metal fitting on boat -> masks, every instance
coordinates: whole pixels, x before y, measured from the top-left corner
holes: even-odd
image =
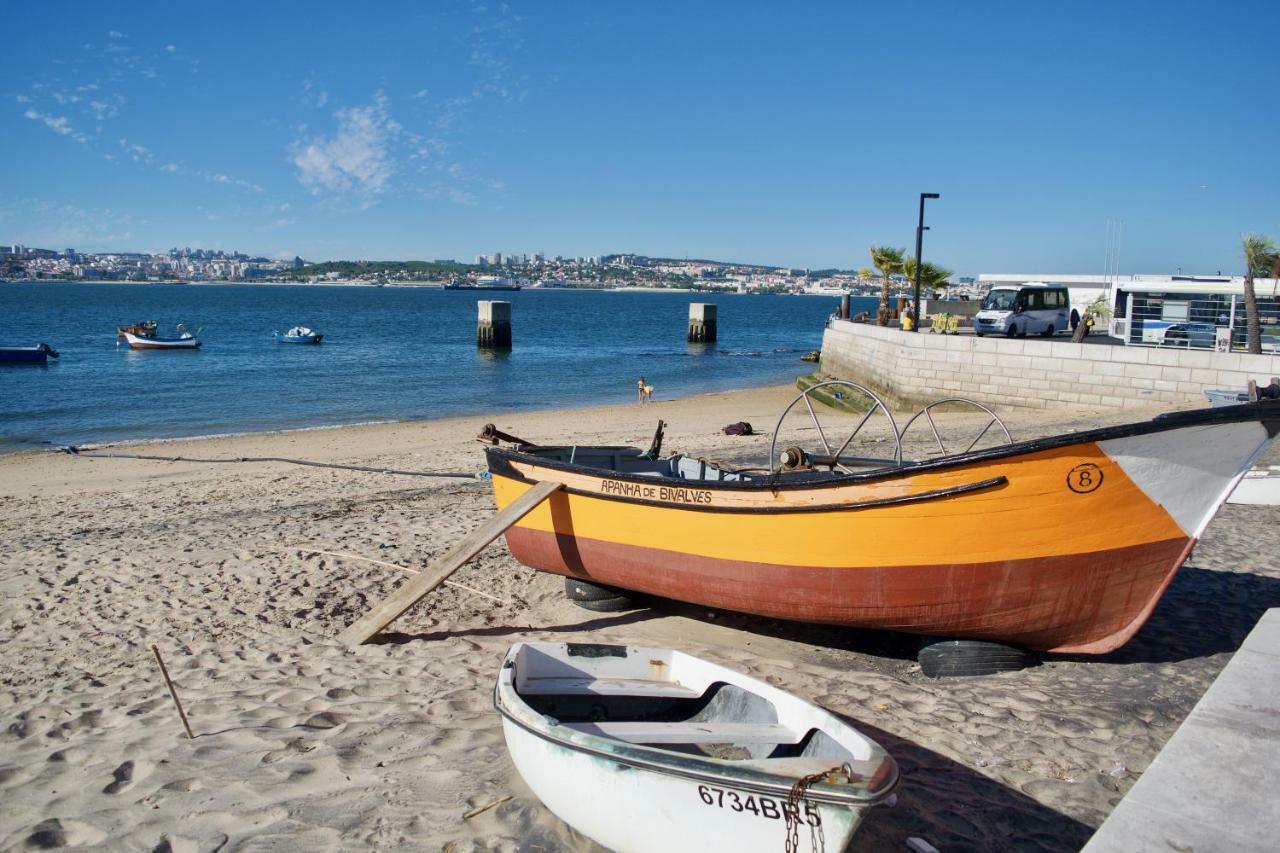
[[[780,457],[781,466],[783,471],[789,471],[806,470],[811,467],[808,457],[803,449],[795,446],[784,449]]]

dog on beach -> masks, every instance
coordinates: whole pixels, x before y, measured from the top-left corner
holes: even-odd
[[[641,376],[637,381],[638,403],[651,402],[654,389],[652,385],[647,383],[645,377]]]

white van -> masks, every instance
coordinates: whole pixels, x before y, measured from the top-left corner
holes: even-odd
[[[992,287],[982,302],[980,310],[975,316],[973,326],[976,335],[999,334],[1022,337],[1029,333],[1050,336],[1070,328],[1071,305],[1067,288],[1035,284]]]

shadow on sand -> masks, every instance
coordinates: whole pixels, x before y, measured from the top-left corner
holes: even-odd
[[[1147,622],[1127,644],[1107,655],[1047,655],[1047,659],[1120,664],[1141,663],[1169,663],[1236,651],[1267,609],[1280,607],[1280,579],[1251,573],[1183,567],[1177,574]]]
[[[446,631],[419,633],[407,633],[388,631],[379,634],[370,640],[370,644],[402,644],[418,641],[435,641],[454,637],[497,636],[518,635],[532,633],[575,633],[586,632],[642,622],[662,615],[651,609],[643,608],[613,616],[591,619],[586,621],[559,625],[502,625]]]
[[[901,775],[896,806],[871,809],[853,840],[852,850],[903,850],[907,837],[919,836],[942,851],[1078,851],[1094,832],[1093,828],[953,760],[865,722],[840,715],[848,723],[881,744],[898,762]]]

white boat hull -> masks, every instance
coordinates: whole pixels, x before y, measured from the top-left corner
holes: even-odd
[[[602,757],[573,750],[530,733],[504,717],[503,727],[510,755],[523,780],[557,817],[600,845],[620,853],[713,853],[720,851],[775,853],[785,850],[788,828],[784,815],[784,799],[628,766]],[[806,803],[801,809],[800,850],[843,851],[860,822],[864,809],[821,803]]]
[[[898,778],[897,764],[879,745],[833,714],[757,679],[677,651],[630,646],[540,643],[514,645],[499,675],[495,697],[510,755],[525,782],[552,812],[583,835],[619,853],[697,853],[783,850],[793,829],[798,850],[843,851],[866,811],[890,797]],[[804,787],[789,800],[801,779]]]

